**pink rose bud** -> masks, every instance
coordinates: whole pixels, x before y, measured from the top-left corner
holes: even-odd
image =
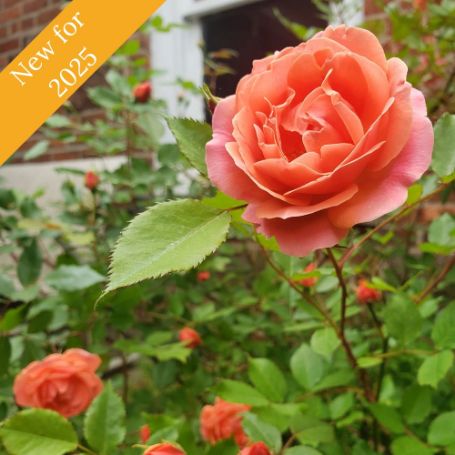
[[[197,278],[198,282],[203,282],[209,280],[211,276],[211,273],[208,271],[200,271],[199,273],[198,271]]]
[[[143,455],[186,455],[184,451],[180,448],[172,444],[168,443],[160,443],[162,444],[157,444],[152,446],[147,449],[146,450]]]
[[[365,29],[341,25],[330,26],[307,41],[254,62],[252,71],[241,79],[235,94],[219,101],[213,116],[213,139],[206,145],[206,159],[209,177],[214,186],[230,196],[248,203],[242,217],[254,225],[259,233],[275,238],[281,250],[288,255],[302,257],[317,249],[332,247],[345,237],[354,225],[370,222],[396,209],[407,200],[407,190],[430,166],[434,139],[432,124],[428,118],[424,96],[407,81],[407,65],[397,57],[387,59],[384,50],[375,35]]]
[[[195,330],[189,327],[184,327],[186,328],[181,329],[179,333],[179,340],[185,344],[189,348],[193,349],[202,344],[202,340],[198,332]]]
[[[136,102],[139,103],[147,103],[150,99],[152,92],[152,86],[150,82],[144,82],[135,87],[133,94]]]
[[[100,182],[100,178],[99,177],[95,172],[91,171],[87,171],[84,178],[85,187],[92,191],[96,189],[98,186]]]
[[[141,443],[145,444],[149,439],[151,436],[151,431],[149,425],[146,424],[142,426],[139,431],[140,439]]]
[[[317,283],[318,279],[317,277],[308,277],[310,278],[305,278],[299,281],[299,284],[305,287],[312,287]],[[316,264],[314,263],[310,263],[305,267],[304,272],[311,272],[315,270],[316,268]]]
[[[356,291],[357,300],[361,303],[371,303],[380,300],[381,296],[381,292],[379,290],[372,288],[367,280],[361,279],[358,284]]]
[[[262,442],[257,442],[245,448],[241,451],[239,455],[272,455],[270,451],[266,445]]]
[[[16,401],[19,406],[39,408],[54,410],[65,417],[74,417],[87,409],[95,397],[102,391],[103,383],[95,372],[101,363],[100,357],[81,349],[70,349],[61,354],[51,354],[41,361],[34,361],[21,371],[15,379],[13,388]]]
[[[248,443],[248,438],[244,432],[242,426],[242,414],[250,410],[250,406],[228,402],[216,397],[214,405],[207,405],[203,407],[200,417],[200,425],[202,438],[212,445],[216,445],[218,442],[232,438],[236,441],[237,445],[241,448],[245,447]]]

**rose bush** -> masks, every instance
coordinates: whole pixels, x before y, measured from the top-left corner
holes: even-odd
[[[14,385],[14,393],[17,404],[26,407],[33,407],[54,410],[65,417],[75,416],[86,410],[96,396],[101,392],[103,385],[100,379],[95,373],[101,362],[100,357],[81,349],[70,349],[61,354],[51,354],[41,361],[35,361],[22,370],[15,380]]]
[[[252,73],[244,77],[238,85],[236,94],[221,101],[215,111],[213,121],[213,140],[207,144],[207,163],[210,179],[221,190],[231,196],[249,202],[243,218],[257,225],[259,232],[275,237],[284,253],[295,256],[303,256],[316,249],[335,246],[353,225],[371,221],[399,207],[407,199],[407,188],[425,172],[430,164],[433,144],[433,130],[427,115],[424,96],[406,82],[407,68],[404,62],[397,58],[386,59],[383,49],[375,36],[364,29],[340,26],[330,27],[295,48],[288,48],[269,57],[254,62]]]

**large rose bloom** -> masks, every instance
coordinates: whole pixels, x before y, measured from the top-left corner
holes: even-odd
[[[433,141],[432,125],[427,117],[424,96],[406,82],[407,66],[398,58],[386,59],[383,49],[375,36],[364,29],[341,26],[330,27],[295,48],[289,48],[254,63],[252,72],[240,81],[235,95],[221,101],[215,111],[213,120],[214,138],[208,143],[206,157],[210,180],[227,195],[249,202],[243,218],[257,225],[259,232],[275,237],[284,253],[301,257],[316,249],[333,246],[339,242],[353,225],[373,220],[399,207],[407,199],[407,188],[423,174],[430,164]]]
[[[262,442],[258,442],[242,450],[239,455],[272,455],[270,451],[266,445]]]
[[[144,453],[144,455],[185,455],[185,452],[181,449],[169,443],[160,443],[162,444],[157,444],[148,448]]]
[[[44,360],[32,362],[16,377],[14,384],[14,395],[19,406],[51,409],[66,417],[71,417],[79,414],[88,408],[92,401],[101,391],[103,387],[102,380],[94,373],[102,361],[99,357],[80,349],[70,349],[62,354],[54,354],[47,356]]]
[[[233,403],[225,401],[219,398],[216,398],[214,405],[206,405],[202,410],[200,418],[200,424],[202,437],[209,443],[214,445],[219,442],[233,437],[239,447],[243,447],[248,443],[248,439],[242,428],[242,414],[251,408],[246,405]]]

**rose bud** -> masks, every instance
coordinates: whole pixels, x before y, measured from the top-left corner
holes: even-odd
[[[204,282],[210,279],[211,275],[212,274],[208,271],[199,271],[197,275],[197,281],[200,282]]]
[[[150,82],[143,82],[135,87],[134,92],[133,91],[134,98],[137,103],[147,103],[150,99],[152,92],[152,86]]]
[[[151,431],[149,425],[145,424],[140,428],[139,433],[140,437],[140,441],[144,444],[147,442],[151,435]]]
[[[189,327],[185,327],[179,331],[179,340],[184,343],[187,347],[193,349],[202,344],[202,340],[198,332],[195,330]]]
[[[84,178],[85,187],[92,191],[96,189],[98,186],[100,182],[100,178],[99,177],[95,172],[91,171],[87,171]]]
[[[270,451],[266,445],[262,442],[257,442],[245,448],[241,451],[239,455],[272,455]]]
[[[434,139],[432,124],[428,118],[424,96],[407,81],[407,65],[398,58],[387,58],[379,41],[372,33],[364,29],[342,25],[337,27],[329,26],[306,42],[253,62],[252,72],[241,79],[234,95],[219,101],[213,116],[213,139],[206,145],[206,160],[210,181],[221,191],[234,198],[248,203],[242,217],[253,225],[259,233],[275,238],[282,252],[293,256],[302,257],[317,249],[332,247],[345,237],[354,225],[370,222],[398,208],[407,200],[409,187],[424,174],[430,165]]]
[[[21,371],[15,379],[13,388],[16,402],[19,406],[49,409],[57,412],[66,418],[78,415],[87,409],[93,400],[101,391],[103,387],[102,380],[94,373],[101,363],[100,357],[80,349],[70,349],[62,354],[51,354],[41,361],[34,361]]]
[[[306,278],[299,280],[299,284],[305,287],[311,287],[315,285],[317,283],[318,279],[317,277],[308,277],[310,278]],[[308,273],[313,271],[317,268],[315,263],[310,263],[305,267],[304,272]]]
[[[203,407],[200,417],[200,422],[201,434],[204,440],[208,442],[212,445],[216,445],[218,442],[232,438],[236,441],[237,445],[241,448],[245,447],[248,443],[248,438],[244,432],[242,426],[242,414],[251,408],[247,405],[231,403],[216,397],[214,405],[207,405]]]
[[[361,279],[358,284],[356,291],[357,300],[361,303],[371,303],[380,300],[381,296],[381,292],[379,290],[372,288],[368,281],[364,279]]]
[[[147,449],[146,450],[143,455],[186,455],[186,453],[181,448],[169,443],[162,443],[151,446]]]

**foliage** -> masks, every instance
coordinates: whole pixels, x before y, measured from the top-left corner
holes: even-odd
[[[275,455],[375,455],[422,455],[455,453],[454,339],[455,307],[455,218],[448,211],[453,192],[455,126],[450,115],[443,116],[436,126],[436,148],[432,170],[411,188],[405,207],[375,224],[357,226],[339,247],[297,260],[279,253],[273,241],[257,236],[241,216],[245,204],[213,191],[204,175],[204,146],[210,136],[210,126],[185,119],[167,119],[178,143],[161,143],[167,115],[164,103],[155,99],[146,104],[135,103],[131,93],[135,85],[151,76],[134,39],[114,56],[106,73],[106,84],[91,90],[90,99],[105,112],[94,124],[82,120],[70,110],[51,118],[47,124],[48,139],[80,143],[102,157],[123,152],[126,160],[118,169],[99,171],[100,184],[94,189],[83,188],[81,172],[60,167],[59,171],[68,177],[61,189],[61,205],[54,211],[40,203],[41,193],[26,195],[0,187],[0,406],[2,455],[58,455],[71,453],[140,455],[139,428],[146,423],[153,430],[147,445],[167,441],[179,443],[189,455],[237,455],[239,449],[229,440],[212,447],[202,439],[198,421],[202,407],[218,397],[252,407],[243,417],[243,429],[251,441],[264,441]],[[68,421],[49,410],[18,410],[12,392],[14,378],[29,362],[71,347],[82,347],[101,356],[105,388],[84,415]],[[446,0],[430,7],[429,27],[444,34],[440,50],[447,59],[445,18],[454,13]],[[396,9],[393,3],[387,10],[398,34],[422,19],[422,12]],[[383,295],[378,302],[359,303],[354,290],[362,277]],[[178,339],[178,331],[186,325],[199,331],[204,344],[192,350]],[[428,44],[419,44],[412,30],[399,53],[414,60],[414,50],[433,52]],[[438,101],[438,90],[432,98],[434,117],[449,103]],[[432,59],[429,67],[419,76],[418,84],[437,72]],[[152,26],[164,32],[175,25],[154,20]],[[45,144],[29,151],[29,158],[43,153]],[[308,276],[316,280],[310,288],[300,284]],[[318,265],[315,271],[303,272],[310,262]],[[397,16],[410,19],[399,29]],[[201,280],[199,272],[210,272]]]

